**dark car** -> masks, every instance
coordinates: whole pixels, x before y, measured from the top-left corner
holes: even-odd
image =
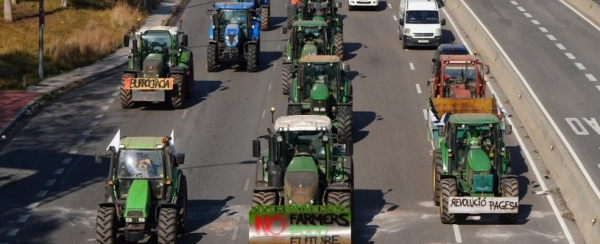
[[[440,44],[437,48],[432,58],[432,72],[433,70],[433,66],[437,61],[438,60],[440,55],[449,55],[447,54],[454,55],[462,55],[466,54],[466,55],[470,54],[469,51],[465,45],[453,43],[453,44],[446,43],[444,44]]]

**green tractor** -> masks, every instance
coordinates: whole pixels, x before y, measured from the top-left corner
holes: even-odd
[[[332,40],[328,38],[327,31],[327,23],[323,21],[303,20],[298,20],[293,23],[293,26],[283,55],[284,57],[282,69],[282,82],[283,94],[285,95],[289,94],[289,86],[296,72],[298,60],[303,56],[310,55],[333,55],[335,48]],[[287,34],[287,29],[284,28],[282,33]]]
[[[120,137],[119,130],[108,147],[109,154],[101,156],[96,155],[96,162],[101,163],[103,157],[110,157],[110,166],[105,189],[105,199],[97,211],[96,226],[96,244],[113,244],[121,237],[130,242],[138,242],[150,234],[156,234],[159,244],[175,244],[178,236],[186,232],[187,205],[187,181],[179,166],[184,163],[185,155],[175,151],[173,133],[167,137]]]
[[[332,40],[334,44],[334,54],[339,56],[340,59],[343,59],[344,52],[343,49],[343,30],[342,17],[338,14],[338,10],[341,6],[341,2],[335,2],[335,0],[291,0],[290,4],[287,4],[287,29],[292,28],[295,20],[308,20],[325,21],[327,24],[327,31],[328,39]]]
[[[122,76],[120,90],[121,108],[132,108],[139,102],[162,102],[169,101],[172,106],[177,109],[183,108],[184,100],[192,95],[194,76],[194,67],[192,50],[187,49],[188,37],[180,31],[180,27],[157,26],[148,28],[143,28],[136,32],[131,34],[132,40],[132,54],[129,58],[128,65]],[[129,47],[130,35],[124,35],[124,46]]]
[[[330,140],[332,124],[328,117],[313,115],[280,116],[274,123],[275,132],[268,128],[268,135],[259,136],[253,143],[253,156],[258,158],[256,169],[256,178],[251,210],[249,214],[249,243],[351,243],[353,184],[352,140],[344,145],[335,144]],[[268,149],[261,153],[261,139],[267,139]]]
[[[294,89],[290,91],[287,115],[294,115],[307,114],[328,116],[333,122],[337,142],[342,144],[352,137],[353,114],[352,99],[352,83],[344,77],[346,72],[349,70],[349,65],[342,63],[338,57],[333,55],[317,55],[313,56],[305,56],[299,59],[298,66],[297,77],[291,82]]]
[[[500,218],[503,223],[513,224],[517,221],[519,206],[519,189],[517,176],[512,174],[509,152],[506,150],[503,135],[511,133],[512,127],[502,119],[503,115],[500,110],[496,107],[494,98],[432,98],[431,103],[430,114],[432,118],[429,123],[430,131],[435,139],[432,164],[433,197],[435,205],[439,205],[441,222],[445,224],[454,224],[458,214],[500,214]]]

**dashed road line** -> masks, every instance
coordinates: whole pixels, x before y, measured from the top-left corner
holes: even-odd
[[[528,13],[524,13],[524,15],[528,18],[532,18],[532,15]]]
[[[571,53],[565,53],[565,54],[568,58],[572,60],[576,59],[574,55]]]
[[[580,70],[586,70],[585,65],[584,67],[582,63],[575,63],[575,66]]]
[[[111,98],[106,101],[109,103],[113,103],[115,99],[113,98]]]
[[[392,9],[392,6],[389,2],[388,4],[388,8],[391,9]]]
[[[109,106],[103,106],[102,105],[101,110],[105,111],[109,109]]]
[[[272,87],[272,84],[269,84],[268,87],[267,92],[270,92]]]
[[[92,121],[94,122],[89,122],[91,123],[87,126],[93,127],[97,125],[99,123],[96,121]]]
[[[91,135],[92,130],[85,130],[82,134],[82,135],[87,136]]]
[[[415,70],[414,64],[412,62],[410,63],[409,64],[411,70]]]
[[[85,141],[85,138],[81,138],[83,139],[79,139],[76,143],[76,146],[82,145]]]
[[[237,224],[234,228],[234,229],[232,237],[232,241],[235,241],[237,237],[238,228]]]
[[[462,239],[458,225],[454,224],[453,225],[453,231],[454,229],[456,243],[462,243]]]
[[[597,81],[597,79],[591,74],[585,74],[585,75],[588,79],[590,81]]]
[[[522,12],[523,12],[527,11],[522,7],[518,6],[520,7],[517,7],[518,10]]]
[[[60,163],[64,165],[70,164],[71,160],[73,159],[71,158],[66,158]]]
[[[519,4],[515,1],[509,1],[512,3],[510,4],[517,5]]]
[[[559,43],[556,44],[557,48],[559,48],[561,50],[566,50],[566,48],[564,47],[565,46]]]
[[[556,41],[557,39],[552,35],[546,35],[548,39],[552,41]]]
[[[8,230],[10,231],[7,233],[7,236],[11,237],[16,235],[19,231],[19,229],[17,228],[15,229]]]
[[[103,114],[99,114],[95,116],[95,118],[99,119],[103,117],[105,115]]]
[[[26,222],[29,217],[29,215],[20,215],[17,221],[18,223],[22,223]]]
[[[397,17],[394,15],[393,14],[393,18],[395,22],[398,21]]]
[[[112,96],[118,96],[119,94],[119,92],[115,92],[110,95]]]
[[[420,94],[421,94],[421,89],[419,84],[416,84],[417,93]]]
[[[547,29],[543,27],[539,27],[539,30],[542,32],[546,33],[549,31]]]
[[[41,191],[37,193],[36,197],[41,198],[45,197],[48,191],[44,190],[45,191]]]
[[[265,118],[266,110],[263,110],[262,113],[261,119],[264,119]]]
[[[424,119],[427,120],[427,109],[423,109],[423,111]]]
[[[246,179],[244,189],[244,191],[247,191],[249,186],[250,179]]]
[[[53,186],[55,184],[56,180],[57,179],[51,179],[47,181],[45,185],[48,186]]]
[[[37,208],[37,207],[39,204],[39,202],[35,202],[30,204],[27,206],[27,209],[32,210],[36,208]]]
[[[78,148],[72,148],[69,152],[69,154],[76,154],[78,152]]]
[[[596,86],[596,87],[600,92],[600,86]]]
[[[59,175],[63,173],[64,172],[64,168],[59,168],[55,170],[54,173],[55,175]]]
[[[185,110],[184,111],[182,115],[182,119],[184,119],[186,117],[188,110],[187,109]]]
[[[540,22],[536,20],[531,20],[531,22],[535,25],[540,25]]]

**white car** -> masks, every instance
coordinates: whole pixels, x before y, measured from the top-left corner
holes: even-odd
[[[379,2],[378,0],[349,0],[348,6],[349,10],[349,11],[353,11],[355,7],[369,7],[375,9],[377,9]]]

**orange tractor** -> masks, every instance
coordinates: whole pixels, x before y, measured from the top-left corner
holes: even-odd
[[[433,77],[428,80],[427,84],[429,87],[429,98],[482,98],[486,97],[486,85],[485,74],[489,74],[489,67],[480,61],[473,55],[440,55],[439,59],[434,64],[433,73]]]

